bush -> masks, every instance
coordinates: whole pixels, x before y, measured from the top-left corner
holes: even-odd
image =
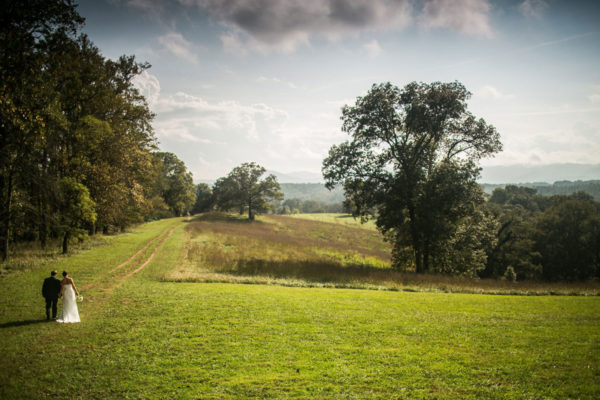
[[[509,281],[512,282],[516,282],[517,280],[517,275],[513,267],[512,266],[508,266],[504,274],[504,279]]]

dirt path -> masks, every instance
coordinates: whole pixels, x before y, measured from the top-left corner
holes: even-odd
[[[154,257],[155,255],[160,249],[166,240],[172,235],[173,231],[176,228],[171,228],[168,232],[162,239],[154,249],[148,258],[140,265],[135,269],[132,271],[121,277],[121,281],[129,278],[147,266]]]
[[[85,293],[101,285],[103,289],[111,289],[124,280],[129,278],[143,269],[148,265],[163,245],[166,240],[171,236],[175,228],[169,230],[165,230],[160,233],[150,240],[141,248],[121,264],[100,275],[98,281],[84,286],[79,293]],[[148,257],[140,257],[150,246],[154,246],[151,253]]]

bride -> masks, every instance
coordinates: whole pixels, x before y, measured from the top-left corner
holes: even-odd
[[[80,321],[77,304],[76,303],[76,297],[79,293],[75,286],[73,279],[69,277],[67,271],[62,271],[63,279],[61,282],[61,288],[59,296],[63,296],[63,301],[61,315],[55,320],[60,323],[75,323]]]

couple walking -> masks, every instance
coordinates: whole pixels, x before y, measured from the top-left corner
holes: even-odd
[[[67,271],[62,271],[63,278],[61,282],[56,278],[57,272],[52,270],[50,278],[45,278],[42,289],[42,294],[46,301],[46,316],[48,321],[50,318],[50,309],[52,309],[52,319],[56,319],[58,323],[69,323],[80,322],[77,304],[76,303],[76,295],[79,296],[79,293],[75,286],[73,279],[69,277]],[[60,316],[57,319],[57,305],[59,297],[63,297],[63,304]]]

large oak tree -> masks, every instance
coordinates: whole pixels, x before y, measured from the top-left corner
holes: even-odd
[[[498,131],[482,119],[478,119],[466,109],[470,94],[461,83],[419,83],[413,82],[401,89],[389,83],[374,85],[366,95],[358,98],[354,106],[345,106],[342,111],[343,130],[351,136],[351,140],[332,147],[323,163],[323,174],[330,189],[341,182],[355,216],[366,216],[374,207],[377,211],[377,226],[393,243],[394,265],[400,269],[412,265],[418,274],[434,269],[446,272],[472,273],[485,265],[485,252],[481,248],[490,245],[493,221],[478,207],[483,201],[483,194],[476,182],[479,172],[477,161],[481,158],[498,152],[501,148]]]
[[[256,213],[267,210],[269,206],[269,200],[283,200],[283,195],[280,190],[281,188],[274,175],[269,175],[265,178],[261,180],[261,176],[266,172],[265,168],[253,162],[249,163],[245,163],[235,168],[225,177],[218,179],[213,188],[216,206],[223,210],[237,209],[242,213],[247,210],[249,220],[254,220]]]

